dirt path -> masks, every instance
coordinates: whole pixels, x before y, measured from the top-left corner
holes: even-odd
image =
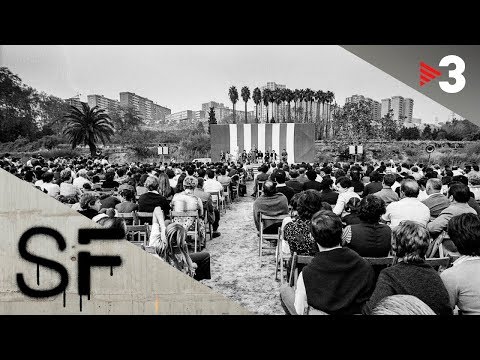
[[[253,186],[253,182],[248,182],[247,189],[247,195],[234,202],[227,211],[226,215],[222,213],[219,229],[221,236],[211,240],[207,240],[207,250],[211,255],[211,266],[212,280],[201,280],[205,285],[235,301],[254,313],[259,314],[284,314],[279,297],[280,282],[275,280],[275,250],[264,250],[262,254],[262,267],[260,263],[258,251],[258,240],[253,219],[253,206],[254,198],[250,196]]]

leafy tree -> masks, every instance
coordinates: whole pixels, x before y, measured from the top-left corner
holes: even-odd
[[[0,142],[14,141],[19,137],[25,137],[30,139],[34,138],[38,130],[36,124],[36,120],[39,116],[38,107],[39,100],[38,95],[34,89],[23,84],[20,78],[12,73],[8,68],[0,66]]]
[[[256,109],[255,119],[257,123],[259,122],[258,119],[258,105],[261,103],[262,99],[262,95],[260,90],[257,86],[253,91],[253,95],[252,98],[255,104],[255,111]]]
[[[402,127],[397,138],[399,141],[400,139],[407,140],[417,140],[421,137],[419,129],[417,127],[413,127],[405,128],[407,127]]]
[[[245,103],[245,123],[248,123],[247,116],[247,103],[250,98],[250,91],[248,87],[247,86],[243,86],[241,90],[241,96],[243,100]]]
[[[330,131],[331,127],[330,110],[330,106],[331,104],[334,100],[335,96],[333,92],[329,91],[327,91],[325,96],[325,100],[327,104],[327,108],[326,125],[326,138],[330,137],[329,136]],[[372,118],[373,120],[373,115]]]
[[[431,125],[426,125],[424,129],[423,130],[422,134],[422,138],[426,140],[431,140],[432,138],[432,130],[430,126]]]
[[[287,102],[288,106],[288,122],[292,122],[291,119],[291,103],[294,99],[294,92],[290,89],[286,88],[284,92],[285,101]]]
[[[134,107],[130,106],[120,106],[119,108],[110,112],[109,116],[114,126],[117,133],[121,137],[126,133],[134,130],[139,131],[141,126],[144,125],[141,115]]]
[[[236,116],[235,105],[239,98],[238,93],[238,92],[235,86],[231,86],[229,89],[229,90],[228,94],[233,106],[233,123],[236,123]]]
[[[399,131],[398,127],[398,123],[393,119],[394,113],[392,108],[385,116],[380,119],[379,124],[377,135],[381,140],[390,141],[397,137]]]
[[[359,102],[353,103],[348,103],[341,109],[333,113],[334,120],[338,127],[338,138],[342,141],[342,145],[345,146],[351,143],[361,143],[366,144],[375,134],[375,130],[372,121],[372,113],[371,108],[367,102],[361,99]]]
[[[217,119],[216,121],[214,107],[210,107],[209,112],[209,121],[208,134],[210,134],[210,125],[217,124]]]
[[[65,115],[66,125],[63,132],[72,144],[72,149],[81,144],[88,145],[92,156],[95,156],[97,149],[97,144],[100,140],[105,145],[105,141],[110,141],[111,136],[114,134],[114,128],[113,124],[105,110],[101,109],[96,106],[91,108],[83,102],[81,110],[73,106],[70,107],[70,112]]]

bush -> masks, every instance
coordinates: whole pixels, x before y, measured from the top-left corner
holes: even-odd
[[[467,144],[467,145],[464,149],[465,153],[469,156],[479,155],[480,153],[480,142],[476,142],[476,143]]]
[[[77,150],[67,149],[55,149],[57,150],[44,151],[40,152],[40,155],[47,159],[51,157],[55,158],[57,157],[72,158],[76,157],[81,156],[79,152]]]

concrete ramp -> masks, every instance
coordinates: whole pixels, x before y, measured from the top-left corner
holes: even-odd
[[[38,190],[31,185],[0,169],[0,286],[0,314],[86,314],[90,315],[107,314],[186,314],[252,314],[244,308],[175,269],[155,256],[124,240],[107,239],[100,233],[92,233],[92,229],[106,229]]]

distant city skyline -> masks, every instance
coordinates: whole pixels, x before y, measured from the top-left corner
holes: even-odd
[[[413,117],[422,119],[423,123],[433,123],[436,116],[442,122],[447,121],[451,115],[451,111],[338,46],[332,45],[305,46],[301,45],[250,45],[142,46],[85,45],[79,46],[2,46],[0,48],[0,66],[5,66],[20,77],[23,82],[39,90],[64,99],[73,97],[80,93],[81,101],[87,102],[87,95],[98,94],[110,99],[119,99],[120,92],[131,92],[151,100],[155,103],[170,109],[172,114],[187,110],[201,110],[204,103],[214,101],[232,107],[228,94],[229,87],[235,85],[240,95],[235,109],[245,110],[240,93],[242,86],[249,86],[251,94],[255,87],[261,87],[270,82],[285,84],[287,88],[334,91],[336,104],[343,106],[347,97],[357,94],[376,100],[398,96],[414,99]],[[246,110],[255,111],[254,102],[250,99]]]

